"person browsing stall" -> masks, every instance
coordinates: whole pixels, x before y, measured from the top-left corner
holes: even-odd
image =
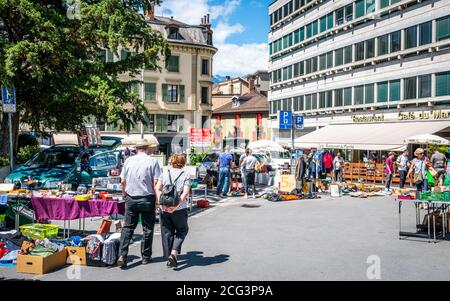
[[[153,237],[154,233],[156,203],[157,197],[155,188],[158,184],[161,174],[161,170],[157,160],[149,156],[157,146],[156,142],[150,143],[145,139],[136,144],[136,149],[137,155],[129,158],[125,162],[120,176],[122,184],[123,195],[125,202],[125,223],[121,232],[119,258],[117,264],[122,267],[126,267],[128,251],[133,234],[138,224],[139,216],[141,216],[143,231],[143,240],[141,244],[142,264],[147,264],[151,262]]]
[[[229,190],[231,174],[231,169],[233,160],[233,156],[230,151],[230,146],[226,146],[225,151],[226,152],[221,153],[218,160],[219,174],[219,179],[217,187],[217,195],[226,198]]]
[[[245,189],[245,198],[248,198],[249,191],[250,191],[249,187],[252,186],[252,190],[253,198],[255,198],[255,169],[258,162],[255,156],[254,157],[251,150],[247,148],[245,152],[246,153],[246,157],[244,159],[242,163],[242,167],[244,171],[244,175],[246,179],[245,184],[244,191]]]
[[[405,150],[397,159],[396,161],[400,179],[400,188],[403,189],[406,182],[406,178],[410,164],[408,156],[409,154],[407,150]]]

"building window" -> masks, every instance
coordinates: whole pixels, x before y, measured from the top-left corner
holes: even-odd
[[[178,40],[182,40],[184,39],[180,33],[179,32],[179,28],[172,26],[173,27],[169,27],[168,39]]]
[[[406,29],[405,30],[405,49],[407,49],[417,47],[417,26],[413,26]]]
[[[419,43],[420,47],[422,45],[428,44],[432,42],[432,23],[431,21],[419,25]]]
[[[162,90],[163,94],[162,97],[164,102],[176,103],[177,102],[184,103],[185,101],[185,86],[183,85],[173,85],[163,84],[162,86]]]
[[[202,75],[207,75],[211,74],[209,72],[209,60],[207,59],[202,59]]]
[[[442,73],[437,73],[436,76],[436,96],[445,96],[450,95],[450,72],[444,72]]]
[[[387,81],[385,82],[381,82],[377,84],[377,88],[378,100],[376,101],[381,102],[387,102],[388,100],[388,83]]]
[[[375,10],[375,0],[366,0],[366,14],[373,13]]]
[[[283,81],[289,80],[292,79],[292,66],[288,66],[288,67],[283,68]]]
[[[417,78],[415,77],[411,77],[409,78],[405,78],[404,81],[404,99],[416,99],[417,95],[416,91],[417,85]]]
[[[401,50],[401,31],[397,31],[390,34],[390,53],[393,53]]]
[[[335,11],[336,17],[336,25],[338,26],[344,23],[344,8],[341,8]]]
[[[179,72],[179,56],[170,56],[167,62],[167,66],[166,67],[169,72]]]
[[[355,105],[362,104],[364,104],[364,85],[359,85],[361,86],[357,86],[354,88],[355,92],[354,97],[354,101]]]
[[[321,109],[326,107],[326,101],[327,93],[325,92],[320,92],[319,95],[319,108]]]
[[[304,102],[304,96],[300,96],[299,99],[299,111],[304,111],[305,107]]]
[[[144,127],[144,131],[147,132],[151,132],[151,133],[155,132],[155,116],[154,114],[150,114],[145,118]]]
[[[334,90],[334,106],[337,107],[343,106],[343,89],[338,89]]]
[[[450,16],[448,16],[437,20],[436,23],[436,37],[437,41],[443,40],[449,38],[450,38]]]
[[[167,115],[167,132],[177,132],[178,130],[178,115]]]
[[[344,105],[347,106],[351,106],[352,104],[352,88],[350,87],[346,88],[345,87],[343,91],[344,97]]]
[[[349,22],[353,20],[353,4],[352,4],[345,6],[345,18],[347,22]]]
[[[348,46],[347,45],[344,49],[344,64],[347,64],[352,63],[353,59],[352,54],[353,54],[352,45]]]
[[[333,28],[334,26],[334,18],[333,11],[331,14],[330,12],[327,16],[327,29],[329,30]]]
[[[325,70],[327,65],[326,58],[327,60],[326,54],[322,54],[321,56],[320,54],[319,61],[319,70]]]
[[[333,52],[331,51],[332,52],[328,52],[326,55],[327,62],[326,66],[328,69],[333,67]]]
[[[201,90],[201,100],[202,104],[209,104],[209,88],[207,87],[202,87]]]
[[[389,35],[387,34],[380,37],[378,37],[378,54],[379,56],[384,55],[389,53]]]
[[[148,101],[155,101],[156,99],[156,83],[145,83],[145,100]]]
[[[158,133],[162,133],[167,132],[168,122],[167,115],[159,114],[157,114],[156,117],[156,132]]]
[[[314,36],[318,34],[318,22],[317,20],[313,22],[312,25],[312,35]]]
[[[365,42],[360,42],[355,44],[355,61],[365,60],[364,59],[364,54],[365,56],[364,47]]]
[[[303,62],[299,62],[299,63],[294,64],[294,74],[293,76],[294,78],[300,76],[304,74],[304,71]]]
[[[322,16],[324,17],[321,17],[319,21],[320,25],[320,31],[321,33],[326,31],[327,29],[327,20],[326,16]]]
[[[312,95],[310,94],[308,95],[306,95],[305,98],[305,110],[308,111],[312,109],[311,103]]]
[[[122,49],[121,52],[120,59],[123,61],[127,59],[131,54],[131,52],[126,50],[127,49]]]
[[[335,50],[335,66],[339,66],[343,64],[344,60],[344,53],[343,48],[342,48]]]
[[[389,81],[389,101],[399,101],[400,99],[400,80]]]
[[[365,85],[365,104],[375,103],[374,102],[374,84],[369,84]]]
[[[311,103],[312,109],[315,109],[313,110],[317,109],[317,93],[313,93],[315,94],[312,94]]]
[[[375,39],[370,39],[365,42],[365,59],[373,58],[375,55]]]
[[[419,98],[424,98],[431,97],[431,75],[423,75],[418,77],[418,84]]]
[[[355,3],[355,19],[356,19],[365,15],[365,1],[363,0],[357,0]]]
[[[134,93],[135,94],[140,95],[140,93],[139,84],[135,82],[129,84],[129,88],[128,89],[130,93]]]

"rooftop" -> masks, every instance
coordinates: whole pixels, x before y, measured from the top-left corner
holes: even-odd
[[[218,108],[213,111],[213,114],[242,113],[252,113],[269,112],[269,104],[266,96],[260,93],[254,91],[243,95],[239,97],[234,98],[234,100]],[[238,106],[233,105],[237,102],[239,102]]]

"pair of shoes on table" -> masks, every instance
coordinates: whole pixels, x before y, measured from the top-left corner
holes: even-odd
[[[167,262],[167,267],[170,268],[176,268],[178,265],[176,257],[174,255],[170,255]]]

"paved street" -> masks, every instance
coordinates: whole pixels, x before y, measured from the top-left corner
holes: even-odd
[[[367,280],[368,256],[375,255],[380,258],[382,280],[450,280],[450,265],[447,260],[450,249],[450,242],[429,243],[422,240],[398,240],[398,209],[393,197],[382,197],[363,199],[345,197],[337,199],[323,197],[322,199],[275,203],[262,200],[231,199],[218,203],[212,208],[194,215],[190,220],[190,231],[184,247],[185,254],[179,258],[180,266],[175,270],[167,269],[161,258],[161,246],[159,233],[155,236],[154,247],[155,263],[145,266],[140,265],[139,244],[134,244],[131,250],[134,259],[128,270],[122,270],[116,267],[106,268],[81,267],[80,280],[261,280]],[[49,280],[67,280],[68,267],[59,270],[43,276],[33,276],[15,273],[14,270],[1,268],[0,277],[10,278]],[[413,230],[414,220],[414,211],[411,205],[404,208],[406,216],[404,223],[408,230]],[[98,226],[99,220],[92,225]]]

